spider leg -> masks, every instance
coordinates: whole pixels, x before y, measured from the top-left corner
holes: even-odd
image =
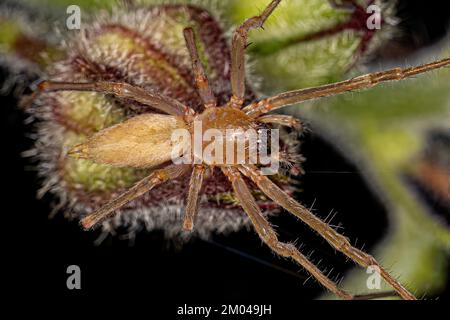
[[[133,200],[145,194],[156,186],[173,179],[175,179],[187,172],[189,166],[181,166],[171,165],[162,169],[156,170],[147,177],[141,180],[128,190],[97,210],[83,218],[81,221],[82,226],[86,229],[90,229],[102,221],[113,216],[114,212]]]
[[[183,30],[186,43],[192,62],[192,67],[194,72],[196,85],[200,96],[206,108],[215,107],[217,103],[216,99],[209,84],[205,71],[200,59],[196,44],[195,34],[192,28],[187,28]]]
[[[284,243],[279,241],[275,231],[267,220],[262,214],[253,196],[238,170],[231,167],[224,167],[222,170],[232,184],[235,193],[242,207],[249,217],[255,229],[262,241],[268,245],[274,252],[281,256],[293,259],[295,261],[304,268],[326,288],[341,298],[346,299],[353,299],[352,295],[338,288],[336,284],[327,277],[311,262],[293,245],[288,243]]]
[[[149,106],[170,115],[190,117],[194,114],[193,110],[174,99],[157,93],[152,93],[148,92],[142,88],[131,85],[127,83],[109,82],[77,83],[62,82],[42,81],[38,86],[39,92],[70,91],[90,91],[111,94],[119,98],[123,98],[130,99]]]
[[[201,165],[195,166],[191,176],[189,187],[186,209],[183,226],[183,230],[189,231],[193,230],[194,220],[198,210],[199,197],[199,193],[202,186],[205,171],[205,167]]]
[[[257,121],[264,123],[276,124],[288,127],[293,129],[299,132],[303,132],[303,125],[301,121],[293,116],[276,114],[269,114],[271,115],[266,115],[258,118]]]
[[[231,77],[232,97],[230,103],[232,107],[240,108],[244,102],[245,92],[245,51],[247,43],[248,32],[253,29],[262,28],[263,24],[279,4],[282,0],[273,0],[259,16],[255,16],[246,20],[241,26],[236,29],[233,35],[232,41],[231,64]]]
[[[370,88],[383,82],[400,80],[450,65],[450,58],[449,58],[423,65],[404,69],[400,68],[396,68],[385,71],[368,74],[364,75],[348,80],[317,87],[310,88],[286,92],[260,101],[247,106],[243,110],[251,117],[256,118],[265,113],[290,105],[296,104],[301,102],[318,98],[332,96],[355,90]]]
[[[398,296],[397,292],[393,291],[388,291],[386,292],[382,292],[370,294],[366,294],[356,295],[353,297],[353,300],[370,300],[387,298],[398,297]]]
[[[292,214],[296,216],[327,240],[327,242],[337,250],[341,252],[364,268],[368,268],[369,266],[376,267],[383,279],[393,287],[396,292],[405,300],[416,300],[415,296],[409,292],[406,288],[395,279],[385,270],[381,266],[373,257],[358,249],[352,246],[347,238],[340,234],[293,199],[282,190],[268,178],[264,176],[253,166],[244,165],[239,167],[240,171],[249,178],[271,199]]]

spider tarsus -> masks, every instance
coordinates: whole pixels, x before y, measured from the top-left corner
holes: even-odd
[[[193,231],[194,226],[192,221],[188,220],[189,221],[184,221],[183,226],[183,230],[188,231]]]
[[[89,231],[89,230],[93,229],[93,227],[97,224],[91,216],[86,216],[86,217],[80,220],[80,224],[85,231]]]

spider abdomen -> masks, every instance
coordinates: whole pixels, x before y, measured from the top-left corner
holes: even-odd
[[[76,146],[71,150],[70,154],[80,159],[88,159],[98,163],[118,167],[147,168],[152,168],[171,160],[171,156],[173,147],[172,132],[178,129],[187,129],[187,125],[182,118],[167,115],[155,114],[144,114],[132,118],[128,120],[101,131],[89,138],[86,142]]]

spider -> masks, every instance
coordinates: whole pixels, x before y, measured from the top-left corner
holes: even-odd
[[[260,164],[248,164],[234,160],[224,165],[203,159],[200,163],[188,164],[171,164],[164,166],[169,160],[173,146],[169,138],[175,129],[192,129],[194,121],[201,121],[204,129],[224,131],[231,128],[244,130],[261,126],[261,123],[274,124],[295,128],[299,126],[299,120],[290,116],[267,113],[281,108],[314,99],[372,87],[383,82],[400,80],[450,65],[450,58],[415,67],[403,69],[399,68],[368,74],[344,81],[316,87],[287,92],[245,105],[246,82],[245,53],[249,30],[261,28],[282,0],[273,0],[260,14],[247,20],[233,32],[231,48],[231,97],[225,105],[219,106],[209,83],[196,46],[196,38],[192,28],[184,28],[184,35],[190,56],[195,77],[195,85],[204,105],[204,111],[196,114],[193,109],[176,100],[164,95],[147,91],[127,83],[101,81],[88,83],[57,82],[45,80],[38,85],[38,93],[61,91],[92,91],[132,100],[149,106],[165,114],[150,113],[139,115],[94,134],[84,143],[73,148],[68,155],[104,164],[121,167],[154,168],[153,172],[122,194],[82,219],[81,224],[87,230],[112,217],[116,211],[128,203],[167,181],[191,174],[183,226],[183,230],[192,231],[199,204],[199,196],[206,171],[218,167],[230,182],[240,205],[248,216],[261,240],[277,254],[283,257],[290,258],[305,269],[324,287],[342,299],[353,299],[357,297],[340,288],[292,244],[279,241],[275,231],[260,209],[245,180],[249,179],[273,202],[298,218],[319,234],[334,248],[364,268],[373,267],[402,299],[413,300],[417,298],[384,269],[373,257],[351,245],[350,241],[295,200],[285,192],[267,176],[262,174]]]

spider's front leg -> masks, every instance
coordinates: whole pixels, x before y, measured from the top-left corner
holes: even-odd
[[[196,40],[194,32],[192,28],[187,28],[183,30],[186,43],[192,62],[192,67],[194,72],[196,85],[200,96],[206,108],[214,107],[218,104],[211,88],[203,66],[200,59],[196,45]]]
[[[268,245],[273,251],[279,255],[287,258],[291,258],[308,271],[319,283],[342,299],[353,299],[352,295],[339,288],[336,284],[326,276],[293,245],[279,241],[275,231],[267,220],[262,214],[253,196],[238,170],[231,167],[224,167],[222,170],[232,184],[235,194],[244,210],[249,217],[255,229],[262,241]]]
[[[42,81],[38,86],[39,92],[72,91],[87,91],[98,92],[106,94],[111,94],[119,98],[129,99],[151,107],[167,114],[177,116],[182,116],[189,120],[191,119],[194,114],[193,110],[176,100],[161,94],[148,92],[142,88],[131,85],[127,83],[111,82],[104,82],[104,81],[89,83],[54,82],[52,81]]]
[[[239,108],[243,105],[245,96],[245,51],[247,44],[248,32],[253,29],[262,28],[264,23],[282,0],[273,0],[259,16],[255,16],[245,21],[241,26],[237,28],[233,35],[232,41],[231,64],[231,79],[232,95],[230,103],[232,107]]]
[[[254,182],[261,190],[266,195],[286,210],[300,219],[320,235],[333,247],[364,268],[375,267],[383,279],[392,286],[397,293],[405,300],[416,300],[415,296],[408,291],[402,284],[393,277],[370,255],[352,246],[347,238],[340,234],[335,230],[289,196],[267,177],[262,175],[256,167],[248,165],[239,166],[240,171]]]
[[[243,109],[250,117],[257,118],[271,111],[306,101],[324,97],[332,96],[352,91],[370,88],[385,82],[402,80],[437,69],[450,66],[450,58],[446,58],[438,61],[410,68],[396,68],[380,72],[371,73],[347,80],[321,86],[291,91],[279,94],[275,96],[264,99],[259,102],[250,104]]]
[[[170,180],[176,179],[188,172],[190,166],[184,165],[171,165],[162,169],[156,170],[147,177],[138,182],[131,188],[108,203],[84,218],[81,221],[82,226],[86,229],[90,229],[102,221],[111,217],[115,211],[126,205],[126,204],[143,195],[155,187]]]

